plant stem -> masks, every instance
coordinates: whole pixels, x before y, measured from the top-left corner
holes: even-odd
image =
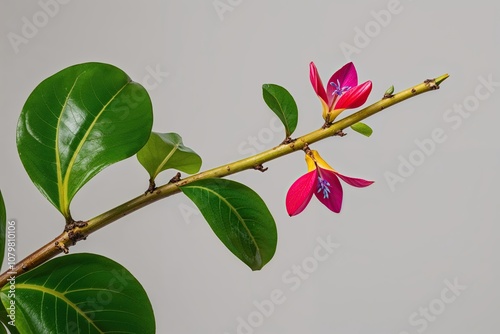
[[[137,197],[102,214],[84,223],[80,222],[69,231],[65,231],[57,237],[21,261],[13,268],[0,275],[0,286],[5,285],[12,272],[19,275],[42,264],[62,252],[67,253],[69,248],[79,240],[83,239],[92,233],[117,220],[139,209],[181,191],[179,187],[201,179],[214,178],[220,178],[246,170],[257,168],[265,163],[304,148],[307,144],[311,144],[335,135],[344,129],[393,105],[420,94],[439,88],[439,84],[449,76],[445,74],[435,79],[426,81],[389,97],[386,96],[381,100],[359,111],[332,124],[328,127],[319,129],[298,138],[289,143],[282,144],[278,146],[244,159],[217,167],[191,176],[174,183],[169,183],[157,188],[153,191]]]

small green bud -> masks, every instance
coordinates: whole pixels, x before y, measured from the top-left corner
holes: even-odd
[[[393,96],[392,94],[394,93],[394,86],[392,85],[385,91],[383,99],[384,98],[389,98]]]

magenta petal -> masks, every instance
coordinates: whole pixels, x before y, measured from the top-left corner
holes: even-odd
[[[352,88],[358,85],[357,71],[356,70],[354,64],[351,62],[345,65],[340,69],[334,73],[330,79],[327,84],[327,94],[329,97],[332,96],[336,89],[331,83],[333,83],[336,85],[340,84],[341,88],[348,87]]]
[[[310,80],[313,87],[313,88],[318,96],[319,97],[326,103],[328,103],[328,100],[326,92],[318,72],[316,67],[314,63],[312,61],[310,64]]]
[[[315,191],[316,197],[329,209],[335,213],[339,213],[341,209],[343,196],[343,192],[341,184],[335,172],[317,167],[321,170],[318,176],[322,177],[324,181],[328,182],[326,187],[329,191],[328,195],[320,189],[318,192],[318,185]],[[319,184],[320,180],[316,183]]]
[[[372,87],[372,81],[368,81],[364,83],[351,89],[341,96],[335,106],[335,109],[348,109],[355,108],[359,107],[365,103],[371,91]]]
[[[341,178],[343,181],[352,186],[357,187],[366,187],[374,183],[374,181],[370,181],[362,179],[349,177],[341,174],[337,172],[335,172],[337,176]]]
[[[294,182],[288,191],[286,198],[286,205],[287,211],[290,216],[296,215],[302,212],[311,200],[312,196],[316,189],[317,172],[318,171],[314,170],[309,172],[302,176]]]

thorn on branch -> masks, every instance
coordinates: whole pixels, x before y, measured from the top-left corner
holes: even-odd
[[[332,135],[335,136],[343,137],[347,135],[348,134],[342,131],[344,130],[339,130]]]
[[[308,143],[305,143],[303,149],[302,149],[306,154],[310,154],[311,150],[308,145]]]
[[[149,186],[145,193],[143,194],[148,195],[146,194],[150,193],[152,194],[157,187],[156,186],[154,179],[150,178],[149,181]]]
[[[69,253],[69,249],[65,245],[60,243],[56,241],[54,245],[55,245],[55,247],[62,251],[63,252],[65,253],[63,254],[67,254]]]
[[[68,234],[68,238],[71,240],[73,245],[75,245],[78,241],[82,240],[86,240],[86,235],[80,232],[70,231]]]
[[[427,85],[431,90],[435,90],[440,88],[439,85],[437,85],[435,80],[433,79],[428,79],[424,81],[425,85],[426,83]]]
[[[322,129],[326,129],[330,127],[333,123],[334,122],[325,122],[322,127]]]
[[[280,145],[284,145],[292,143],[297,139],[293,139],[290,137],[286,137]]]
[[[265,169],[262,164],[258,164],[260,165],[254,166],[254,169],[260,171],[260,172],[264,172],[268,170],[267,166]]]
[[[65,225],[64,232],[68,232],[68,237],[72,242],[74,246],[78,241],[86,239],[86,235],[80,232],[74,230],[86,227],[88,223],[84,221],[75,221],[73,222]],[[56,242],[56,247],[57,247],[67,254],[68,251],[66,246]]]
[[[181,174],[180,172],[176,172],[178,173],[168,182],[171,183],[176,183],[180,181],[181,179]]]
[[[87,226],[88,224],[87,222],[81,221],[74,221],[71,223],[67,223],[64,229],[65,232],[68,232],[73,230],[76,228],[82,228]]]

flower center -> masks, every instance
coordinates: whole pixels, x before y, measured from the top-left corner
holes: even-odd
[[[337,82],[338,83],[332,82],[330,83],[334,88],[335,89],[332,95],[336,94],[337,96],[341,96],[342,94],[346,92],[351,88],[350,86],[346,86],[342,87],[338,79]]]
[[[325,199],[328,199],[330,195],[331,190],[328,188],[331,186],[329,182],[321,177],[322,176],[318,176],[318,182],[317,193],[318,193],[322,192]]]

